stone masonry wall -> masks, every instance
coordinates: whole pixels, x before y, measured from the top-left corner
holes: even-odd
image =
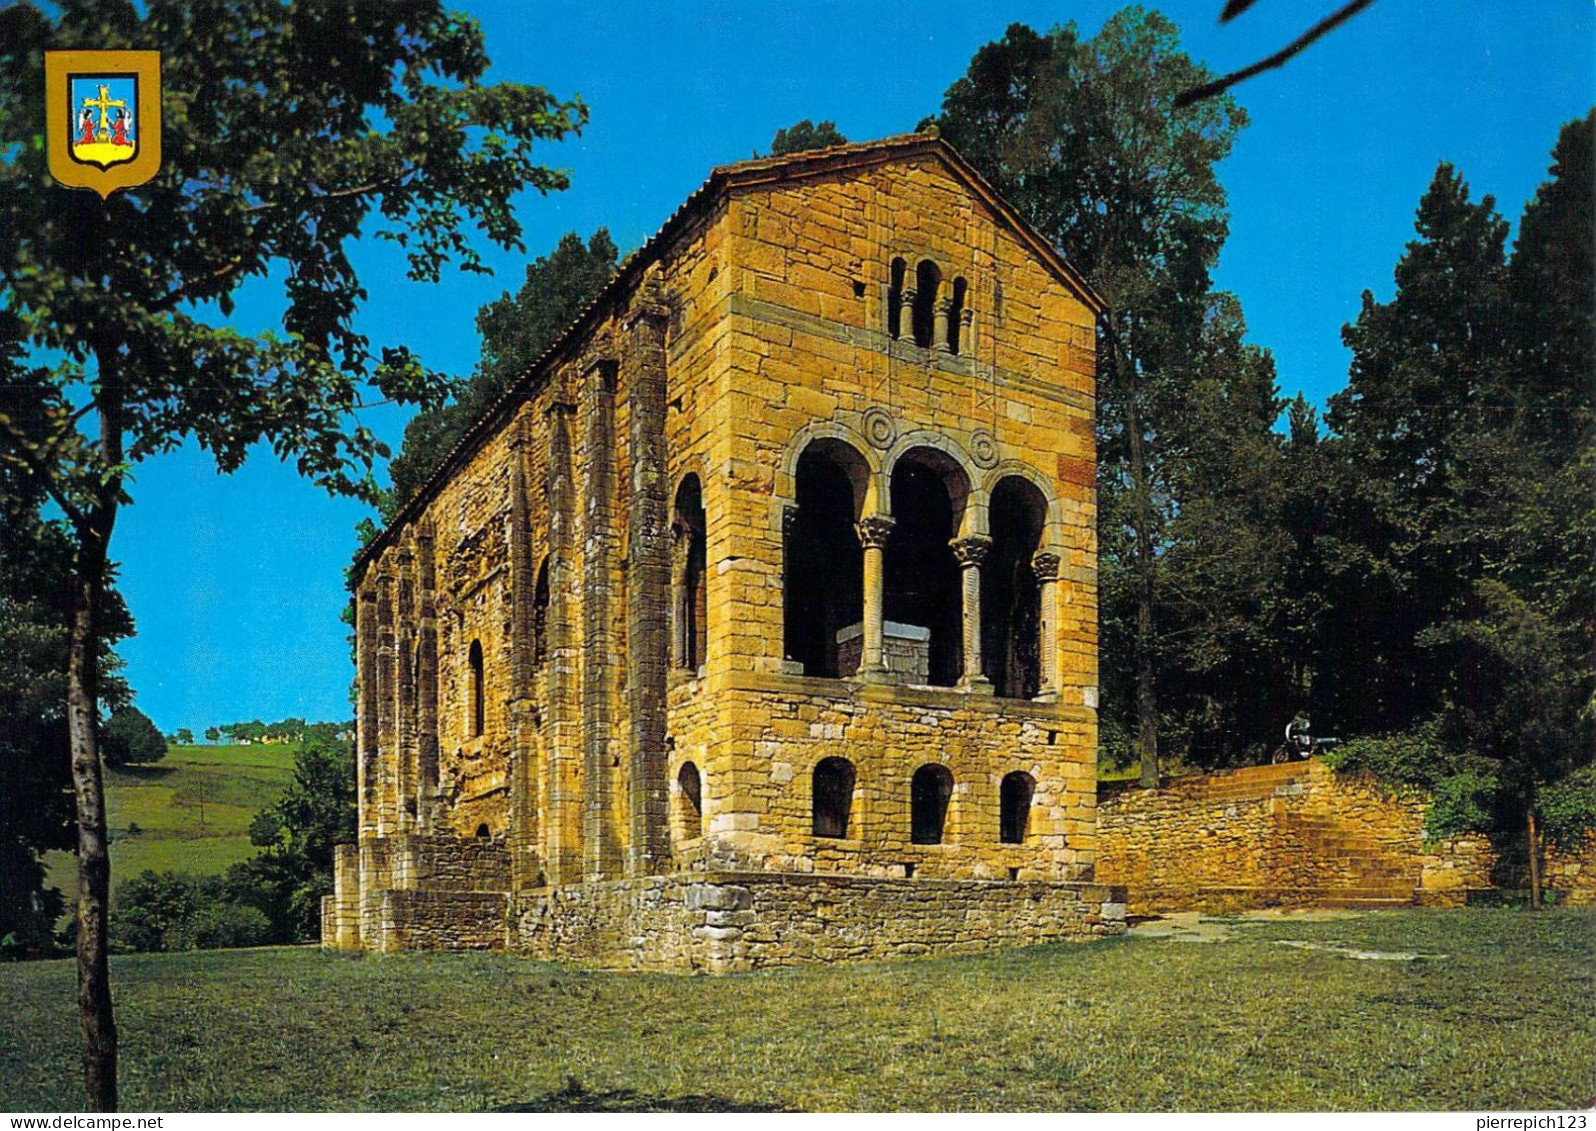
[[[529,954],[618,969],[720,972],[811,962],[861,961],[979,952],[997,948],[1108,936],[1124,931],[1125,892],[1103,884],[894,880],[832,875],[802,875],[759,872],[694,874],[571,886],[516,896],[512,919],[513,948]]]
[[[1425,801],[1391,796],[1368,782],[1344,778],[1316,761],[1248,768],[1176,780],[1157,790],[1125,789],[1100,798],[1097,810],[1097,880],[1127,886],[1133,914],[1192,909],[1218,911],[1275,906],[1336,906],[1461,905],[1469,890],[1490,887],[1491,851],[1483,837],[1469,836],[1427,845],[1424,838]]]

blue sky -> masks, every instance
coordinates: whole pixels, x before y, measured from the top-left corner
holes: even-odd
[[[435,287],[407,283],[392,245],[367,240],[354,253],[370,296],[359,323],[376,345],[406,343],[431,366],[465,374],[478,356],[474,311],[520,280],[524,260],[547,252],[563,232],[608,225],[624,249],[645,240],[714,166],[766,150],[775,131],[802,118],[831,119],[854,141],[908,131],[938,104],[976,50],[1017,21],[1042,29],[1071,19],[1091,35],[1119,3],[802,2],[466,4],[484,26],[495,79],[542,84],[560,96],[582,95],[593,116],[582,137],[544,150],[543,160],[572,172],[569,192],[522,201],[527,255],[492,253],[495,278],[449,275]],[[1412,213],[1439,160],[1453,161],[1478,196],[1489,193],[1512,221],[1544,176],[1560,124],[1585,112],[1596,98],[1596,20],[1590,0],[1383,0],[1286,66],[1236,88],[1252,119],[1221,172],[1231,200],[1231,230],[1216,281],[1241,297],[1252,340],[1275,351],[1282,391],[1322,400],[1345,384],[1348,357],[1338,336],[1366,288],[1388,297],[1393,267],[1412,231]],[[363,506],[329,498],[264,452],[227,478],[191,448],[141,464],[113,549],[140,634],[120,647],[140,706],[165,730],[260,717],[348,718],[349,665],[342,580]],[[1182,26],[1186,50],[1216,71],[1234,70],[1280,47],[1340,0],[1267,0],[1223,29],[1215,23],[1221,0],[1180,0],[1160,6]],[[276,326],[281,309],[264,282],[245,291],[234,320],[248,330]],[[408,412],[389,409],[362,418],[397,448]]]

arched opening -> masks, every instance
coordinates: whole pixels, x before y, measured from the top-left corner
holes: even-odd
[[[681,836],[683,840],[698,838],[702,832],[702,798],[700,774],[695,764],[690,761],[682,765],[678,774],[678,784]]]
[[[848,836],[855,771],[851,762],[842,757],[827,757],[818,763],[813,772],[812,791],[813,835],[817,837],[844,838]]]
[[[1028,699],[1038,694],[1040,679],[1040,588],[1032,567],[1032,558],[1039,547],[1048,505],[1040,490],[1025,478],[1009,475],[998,482],[990,496],[989,517],[992,546],[981,572],[982,655],[983,670],[998,696]]]
[[[941,279],[940,269],[931,260],[922,260],[916,270],[916,287],[913,314],[913,334],[916,345],[928,348],[933,344],[936,305]]]
[[[948,312],[947,339],[950,351],[954,354],[960,354],[962,350],[962,325],[967,293],[967,282],[962,276],[954,280],[952,288],[952,301]]]
[[[679,667],[695,671],[705,663],[707,645],[705,576],[706,560],[705,518],[700,480],[696,474],[688,474],[679,487],[673,511],[673,534],[676,554],[673,603],[675,640],[673,650]]]
[[[485,700],[483,651],[479,640],[473,640],[470,645],[468,656],[469,671],[468,676],[468,732],[473,737],[481,737],[485,730]]]
[[[784,594],[785,657],[802,666],[804,675],[837,678],[848,675],[839,662],[838,632],[861,622],[863,614],[863,555],[855,525],[860,513],[869,472],[863,457],[846,442],[829,438],[813,440],[801,454],[796,471],[796,505],[789,510],[786,531]]]
[[[475,837],[478,839],[489,839],[491,834],[487,823],[480,823],[475,830]]]
[[[945,766],[927,763],[916,770],[911,780],[911,842],[915,844],[941,844],[944,836],[947,812],[953,789],[953,776]]]
[[[534,665],[540,667],[548,660],[548,621],[550,600],[549,559],[545,557],[539,569],[535,583],[533,607],[533,629]]]
[[[1029,831],[1029,820],[1035,788],[1035,782],[1031,775],[1022,771],[1008,773],[1002,780],[1000,787],[1000,842],[1008,844],[1024,843]]]
[[[884,617],[886,621],[929,630],[925,683],[941,686],[956,685],[962,673],[962,591],[960,570],[949,542],[957,535],[969,491],[968,479],[956,461],[938,449],[916,448],[904,454],[894,466],[891,482],[891,512],[895,521],[887,544],[884,569]]]
[[[907,267],[906,261],[900,257],[892,259],[890,267],[887,306],[887,324],[889,337],[895,339],[902,336],[903,293]]]

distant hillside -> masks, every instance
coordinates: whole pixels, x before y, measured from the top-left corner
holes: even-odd
[[[106,777],[113,885],[144,870],[215,874],[253,854],[247,829],[256,812],[276,801],[292,777],[295,748],[292,744],[253,743],[245,745],[189,745],[172,747],[159,764],[108,769]],[[65,894],[70,908],[76,888],[75,861],[70,853],[52,853],[48,861],[50,881]]]

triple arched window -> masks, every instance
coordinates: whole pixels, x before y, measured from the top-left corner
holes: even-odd
[[[899,257],[892,259],[889,269],[886,320],[889,338],[913,342],[917,347],[957,354],[968,351],[967,325],[969,318],[967,281],[961,276],[946,281],[940,266],[930,259],[922,259],[911,270],[907,260]]]

